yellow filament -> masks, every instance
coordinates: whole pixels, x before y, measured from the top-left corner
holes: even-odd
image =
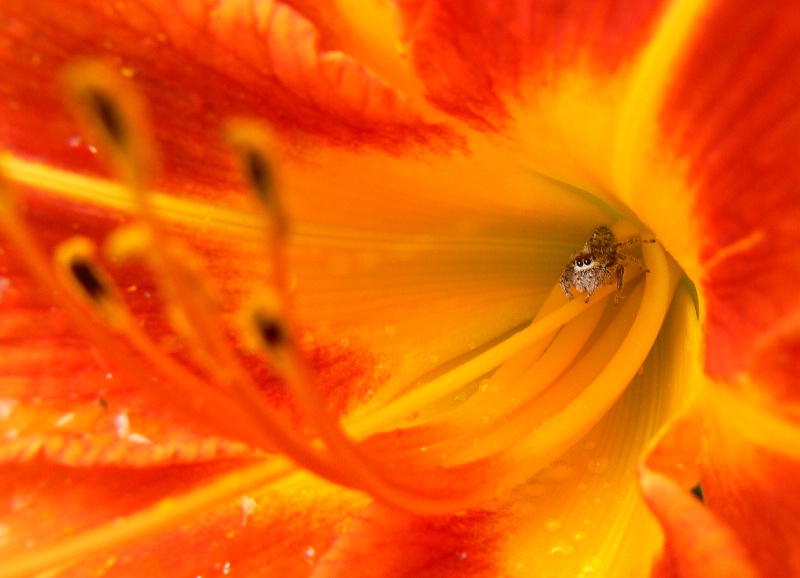
[[[98,150],[107,157],[116,172],[130,188],[136,191],[144,190],[157,167],[157,158],[151,132],[148,128],[144,102],[138,94],[128,86],[126,80],[113,69],[98,61],[81,61],[73,64],[63,73],[63,87],[67,96],[66,100],[73,108],[77,116],[91,135],[99,141]]]
[[[608,326],[591,341],[591,346],[571,365],[569,369],[550,384],[546,391],[530,400],[526,405],[516,412],[507,412],[502,419],[492,424],[500,426],[492,429],[484,436],[474,436],[471,444],[444,444],[440,449],[448,455],[447,464],[456,464],[477,459],[502,451],[518,442],[535,429],[540,427],[560,412],[577,398],[597,376],[606,361],[612,357],[630,328],[640,303],[642,292],[638,286],[627,300],[614,312]],[[528,384],[523,381],[519,387],[526,388]]]
[[[609,287],[598,289],[590,303],[586,304],[581,300],[566,302],[559,308],[495,346],[440,377],[401,397],[355,423],[348,425],[349,434],[358,439],[362,439],[382,430],[389,424],[401,424],[431,400],[440,399],[453,394],[465,384],[486,374],[500,365],[505,360],[518,355],[552,334],[586,310],[605,302],[612,291]]]

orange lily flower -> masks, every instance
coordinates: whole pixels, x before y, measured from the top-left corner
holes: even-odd
[[[9,0],[1,7],[0,192],[0,496],[0,565],[7,576],[353,576],[629,576],[787,576],[799,573],[795,381],[798,299],[783,287],[796,247],[798,21],[792,4],[781,1],[760,7],[740,1],[611,2],[311,1],[66,1],[48,5]],[[566,299],[559,280],[571,256],[598,225],[610,225],[621,240],[641,238],[646,273],[627,261],[620,299],[604,284],[591,299]],[[705,506],[688,493],[701,482]]]

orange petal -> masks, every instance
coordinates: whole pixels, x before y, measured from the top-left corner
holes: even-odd
[[[234,496],[192,518],[191,522],[170,530],[157,528],[125,547],[100,551],[60,567],[60,576],[78,577],[99,575],[115,577],[176,575],[191,576],[255,575],[262,573],[291,577],[306,577],[318,557],[341,531],[346,521],[365,507],[367,499],[308,477],[302,477],[291,482],[282,482],[263,489]],[[46,553],[49,546],[106,523],[105,533],[113,534],[118,526],[113,522],[151,507],[154,516],[170,511],[172,497],[184,495],[226,472],[241,472],[247,463],[238,459],[203,465],[163,467],[140,470],[109,468],[65,468],[40,462],[1,467],[0,492],[8,498],[2,506],[0,530],[6,556],[23,554],[37,548]]]
[[[800,533],[800,499],[800,455],[797,450],[800,445],[800,429],[794,421],[762,405],[760,391],[745,383],[738,391],[732,391],[725,385],[709,386],[710,400],[714,402],[708,406],[704,453],[703,491],[709,509],[733,530],[764,576],[791,576],[800,573],[800,548],[797,537]]]
[[[380,505],[372,505],[347,526],[346,530],[320,560],[312,575],[313,578],[363,577],[390,577],[422,574],[440,576],[488,575],[496,571],[494,543],[502,538],[493,520],[494,512],[477,510],[449,516],[421,517],[390,509]]]
[[[703,423],[702,417],[699,406],[694,404],[687,411],[677,416],[667,424],[653,441],[651,446],[647,451],[644,463],[648,469],[666,476],[680,487],[686,490],[692,489],[700,483],[700,469],[699,465]]]
[[[109,60],[124,76],[135,79],[150,105],[160,147],[165,153],[165,177],[156,186],[190,193],[185,177],[191,174],[191,192],[219,197],[229,195],[227,170],[231,162],[218,144],[222,121],[233,116],[253,116],[269,122],[288,139],[315,140],[348,148],[371,146],[397,153],[417,146],[453,147],[461,141],[450,128],[424,120],[394,89],[350,57],[321,43],[315,24],[298,11],[282,3],[221,2],[211,13],[206,2],[187,0],[167,4],[140,0],[104,6],[70,0],[53,7],[40,8],[15,0],[2,6],[3,20],[13,23],[0,32],[0,57],[4,70],[0,116],[7,120],[0,131],[0,140],[6,148],[62,166],[99,171],[90,144],[84,141],[60,101],[56,75],[65,65],[79,55]]]
[[[686,53],[663,109],[662,126],[669,144],[687,163],[688,185],[697,192],[694,210],[700,229],[699,250],[703,271],[702,285],[707,310],[706,367],[712,377],[729,380],[748,367],[756,337],[794,309],[798,301],[794,292],[785,290],[787,265],[798,260],[800,204],[797,188],[800,181],[800,165],[795,136],[800,130],[798,99],[800,84],[800,38],[797,34],[798,14],[792,2],[782,1],[756,8],[742,0],[714,3],[702,22],[702,29]]]
[[[509,106],[525,85],[550,86],[563,70],[583,67],[599,75],[610,75],[634,59],[652,31],[662,7],[661,2],[594,2],[588,5],[582,2],[544,2],[533,6],[527,1],[468,3],[451,0],[428,2],[406,0],[399,2],[404,41],[409,44],[414,65],[425,84],[428,97],[440,108],[481,128],[498,128],[509,121]]]
[[[657,578],[699,578],[709,576],[724,576],[734,578],[755,578],[760,575],[755,569],[746,552],[735,535],[694,497],[664,476],[642,468],[640,472],[640,486],[646,502],[661,524],[666,536],[664,552],[653,568],[652,577]]]

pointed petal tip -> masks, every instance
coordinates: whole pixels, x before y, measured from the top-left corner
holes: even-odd
[[[640,465],[638,473],[641,492],[651,511],[659,521],[665,533],[664,551],[654,565],[651,575],[655,578],[702,578],[708,576],[724,576],[732,578],[758,578],[759,575],[744,548],[734,534],[694,497],[665,476]]]

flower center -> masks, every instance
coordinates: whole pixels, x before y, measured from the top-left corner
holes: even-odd
[[[626,275],[625,300],[611,304],[612,285],[599,286],[590,301],[568,300],[555,278],[553,291],[529,326],[478,351],[455,366],[388,401],[368,414],[339,421],[328,412],[316,386],[317,379],[299,347],[282,248],[287,226],[274,186],[269,137],[255,123],[232,124],[229,137],[251,191],[270,273],[264,287],[239,310],[238,339],[279,377],[311,425],[311,434],[302,433],[267,403],[233,343],[217,296],[198,254],[171,238],[148,191],[156,157],[140,101],[110,72],[90,63],[73,68],[67,90],[78,113],[115,170],[133,208],[134,220],[114,231],[99,249],[89,238],[73,237],[60,244],[51,259],[20,216],[12,182],[3,180],[0,201],[0,222],[33,274],[49,288],[98,351],[134,381],[152,389],[182,413],[218,433],[271,453],[279,452],[298,465],[333,482],[366,492],[389,505],[424,514],[448,513],[476,506],[535,475],[585,435],[608,411],[641,366],[660,329],[678,278],[658,244],[641,248],[649,274],[631,267]],[[173,333],[185,344],[188,360],[174,356],[143,330],[102,261],[101,254],[110,262],[140,262],[151,272]],[[225,482],[186,502],[182,514],[236,492]],[[252,471],[251,481],[261,483],[292,471],[280,458],[267,458],[268,464]],[[635,231],[621,223],[614,230],[619,238],[631,237]]]

